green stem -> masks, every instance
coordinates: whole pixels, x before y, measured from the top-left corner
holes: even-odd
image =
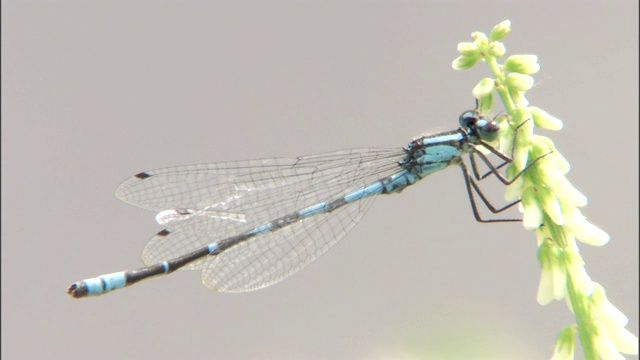
[[[590,326],[588,305],[586,300],[576,289],[569,273],[567,276],[567,292],[576,317],[577,327],[578,332],[585,359],[590,360],[598,360],[597,352],[593,343],[591,335],[592,331],[589,331],[587,326]]]
[[[571,276],[571,272],[567,271],[567,294],[576,318],[578,334],[583,351],[585,360],[598,360],[597,352],[592,339],[593,329],[591,329],[591,318],[589,314],[588,302],[584,294],[581,294],[576,288],[573,280]],[[567,242],[564,236],[564,232],[561,227],[555,224],[546,216],[545,217],[543,226],[548,226],[550,233],[558,246],[563,254],[567,249]],[[566,266],[571,266],[570,264],[565,262]]]
[[[496,84],[495,89],[498,93],[505,107],[505,109],[510,116],[513,117],[515,113],[515,105],[509,93],[507,88],[504,86],[505,78],[504,74],[501,69],[494,56],[486,55],[485,60],[490,68],[495,78]]]
[[[570,272],[567,270],[567,295],[576,316],[577,328],[585,359],[590,360],[598,360],[597,352],[592,341],[592,332],[587,299],[576,288]],[[504,85],[506,77],[497,61],[495,57],[485,53],[485,61],[491,69],[495,79],[495,89],[499,95],[504,105],[506,111],[512,118],[515,114],[516,106],[507,87]],[[542,226],[548,226],[554,240],[563,254],[567,249],[567,242],[564,236],[564,231],[545,215],[544,221]],[[530,177],[535,179],[535,176]]]

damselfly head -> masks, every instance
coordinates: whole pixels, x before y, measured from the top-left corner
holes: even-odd
[[[470,110],[462,113],[459,118],[460,125],[470,131],[471,134],[476,134],[483,140],[489,142],[496,140],[499,134],[500,126],[496,121],[488,119],[488,118],[480,114],[475,110]]]
[[[480,118],[476,124],[476,128],[481,139],[488,142],[493,142],[498,138],[500,130],[500,126],[497,122],[493,120],[489,120],[485,118]]]

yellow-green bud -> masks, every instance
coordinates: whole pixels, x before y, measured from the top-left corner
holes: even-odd
[[[504,69],[512,72],[529,75],[534,74],[540,70],[540,66],[537,62],[539,58],[535,55],[512,55],[505,61],[504,65]]]
[[[506,50],[504,45],[503,43],[498,41],[494,41],[494,42],[489,43],[489,54],[490,54],[496,57],[501,57],[505,54]]]
[[[509,20],[505,20],[495,26],[492,30],[490,34],[490,38],[492,42],[493,41],[499,40],[503,38],[509,33],[511,29],[510,26],[511,24]]]
[[[575,331],[573,326],[568,326],[562,329],[558,335],[556,343],[554,347],[554,352],[551,360],[574,360],[575,338]]]
[[[475,32],[471,34],[474,43],[481,49],[487,49],[488,45],[489,42],[487,37],[484,33],[480,32]]]
[[[538,187],[538,199],[543,209],[551,219],[552,221],[558,225],[564,225],[564,220],[559,202],[555,195],[549,190],[543,187]]]
[[[478,47],[475,43],[469,42],[463,42],[458,44],[457,51],[463,55],[468,56],[475,56],[479,55],[479,51]]]
[[[538,127],[550,130],[558,130],[562,129],[563,125],[562,121],[550,115],[543,110],[532,106],[528,108],[533,118],[535,125]]]
[[[521,202],[524,209],[523,220],[523,225],[526,230],[533,230],[539,228],[543,221],[543,214],[541,209],[536,198],[536,193],[535,188],[529,187],[523,191]]]
[[[464,70],[469,69],[475,65],[480,58],[480,56],[466,56],[462,55],[457,58],[452,62],[452,66],[454,70]]]
[[[512,89],[519,91],[527,91],[532,87],[534,83],[534,79],[530,76],[512,72],[506,77],[505,84]]]
[[[489,78],[485,78],[481,80],[477,84],[472,91],[473,96],[477,99],[480,99],[485,97],[493,92],[495,85],[495,83],[493,79]]]

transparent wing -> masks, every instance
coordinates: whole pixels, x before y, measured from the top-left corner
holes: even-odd
[[[292,158],[278,158],[180,166],[148,171],[136,175],[123,182],[116,190],[116,196],[123,201],[135,206],[160,212],[169,209],[205,209],[225,212],[234,209],[251,209],[258,203],[268,201],[273,205],[273,198],[284,193],[280,188],[288,188],[287,194],[304,193],[320,184],[322,188],[336,184],[352,183],[358,180],[367,181],[366,177],[376,177],[375,173],[397,165],[397,161],[401,160],[405,154],[401,149],[352,149],[322,154]]]
[[[370,197],[347,205],[332,212],[311,217],[274,232],[267,233],[239,244],[223,252],[217,256],[205,259],[202,274],[202,283],[214,291],[227,292],[240,292],[256,290],[279,282],[303,268],[318,258],[341,239],[361,218],[372,203],[375,197]]]
[[[184,166],[155,170],[139,174],[123,182],[116,191],[117,197],[130,204],[162,212],[158,216],[160,222],[168,227],[151,239],[144,248],[142,259],[145,264],[153,264],[173,258],[211,243],[249,230],[259,225],[320,202],[333,200],[351,191],[399,171],[398,163],[406,154],[400,149],[354,149],[296,158],[282,158]],[[204,265],[200,262],[189,265],[186,269],[200,269]]]

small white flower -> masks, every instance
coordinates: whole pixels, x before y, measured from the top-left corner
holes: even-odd
[[[569,198],[576,207],[583,207],[587,205],[588,201],[587,197],[578,190],[563,176],[561,181],[565,184],[563,185],[564,191],[558,191],[561,196]]]
[[[519,73],[513,72],[508,74],[505,83],[507,86],[515,90],[522,91],[526,91],[532,88],[534,81],[533,77]]]
[[[544,184],[548,188],[556,192],[564,192],[564,186],[566,185],[563,180],[564,176],[555,165],[552,161],[548,161],[548,159],[540,159],[538,166],[538,171],[540,182]]]
[[[594,246],[602,246],[606,244],[610,240],[610,236],[605,232],[599,228],[584,219],[582,221],[572,224],[571,229],[578,240],[583,243]]]
[[[473,89],[472,92],[473,96],[477,99],[481,99],[487,96],[492,93],[495,87],[495,83],[493,79],[489,78],[485,78],[481,80],[480,80]]]
[[[539,127],[550,130],[558,130],[562,129],[563,125],[562,121],[550,115],[543,110],[536,107],[528,107],[532,115],[534,123]]]
[[[626,354],[633,355],[638,355],[638,349],[639,345],[638,338],[626,329],[624,328],[617,328],[609,330],[610,339],[618,351]]]
[[[521,197],[524,180],[521,176],[511,184],[506,187],[504,199],[508,202],[512,202],[517,200]]]
[[[554,273],[556,273],[553,268],[542,268],[540,280],[538,289],[537,298],[537,302],[541,305],[546,305],[555,299],[555,300],[559,300],[557,298],[565,294],[560,295],[556,290],[556,286],[555,285],[559,282],[557,278],[554,277]]]
[[[561,330],[558,336],[558,338],[554,347],[554,352],[551,360],[571,360],[574,358],[575,338],[575,331],[572,326],[568,326]]]
[[[478,47],[475,43],[469,42],[462,42],[458,44],[457,49],[458,52],[465,56],[477,56],[479,55],[479,51]]]
[[[594,317],[602,322],[607,328],[624,327],[628,324],[628,318],[618,309],[608,301],[604,288],[599,283],[594,283],[594,291],[590,298],[590,301],[592,305],[592,312]]]
[[[558,256],[553,267],[552,266],[552,271],[554,282],[553,291],[554,299],[559,301],[566,297],[566,292],[567,270],[565,265],[561,263],[559,255]]]
[[[601,323],[595,322],[594,324],[596,329],[597,335],[594,337],[593,342],[599,357],[605,360],[617,360],[619,359],[624,360],[624,357],[617,351],[615,346],[610,339],[607,331]]]
[[[540,70],[540,66],[537,62],[539,58],[535,55],[513,55],[506,60],[504,64],[504,68],[509,71],[516,73],[529,75],[534,74]]]
[[[490,43],[489,44],[489,54],[496,57],[501,57],[505,54],[506,50],[503,43],[498,41],[494,41]]]
[[[489,42],[487,37],[484,33],[480,32],[475,32],[471,34],[474,43],[481,49],[486,49],[488,45]]]
[[[470,68],[474,66],[480,58],[480,56],[467,56],[461,55],[452,62],[452,66],[454,70],[465,70]]]
[[[562,196],[560,198],[561,209],[566,222],[565,227],[576,239],[586,244],[594,246],[601,246],[607,243],[610,238],[608,234],[602,230],[588,222],[578,209],[569,201]]]
[[[544,143],[548,147],[549,151],[553,151],[548,156],[553,160],[557,168],[562,175],[567,174],[570,170],[570,165],[569,163],[556,148],[552,140],[544,136],[534,135],[533,143],[537,142]]]
[[[561,172],[553,161],[545,161],[543,158],[538,167],[538,173],[540,177],[540,181],[547,187],[556,194],[570,201],[575,206],[582,207],[586,205],[588,201],[586,197],[576,189],[572,185]]]
[[[534,187],[527,187],[522,193],[522,199],[521,199],[524,210],[523,219],[523,225],[526,230],[534,230],[540,227],[543,221],[543,213],[538,203],[536,196],[536,192]]]
[[[634,335],[624,328],[628,323],[628,318],[618,309],[608,301],[604,288],[600,284],[594,283],[594,291],[590,298],[591,306],[591,312],[596,320],[600,321],[606,330],[612,343],[618,351],[628,354],[638,354],[638,338]]]
[[[492,30],[490,34],[490,37],[492,41],[498,40],[503,38],[509,33],[511,29],[510,26],[511,24],[509,20],[505,20],[495,26]]]
[[[560,225],[564,225],[564,218],[561,209],[560,205],[556,196],[551,191],[544,187],[538,187],[537,190],[537,198],[542,208],[555,224]]]
[[[484,93],[483,97],[477,98],[477,109],[475,109],[481,113],[490,113],[493,105],[493,92],[490,92],[485,94]],[[495,143],[495,144],[491,146],[497,146],[497,142],[498,138],[494,141],[489,143]],[[497,119],[493,119],[498,122],[499,125],[501,120],[500,120],[496,118]]]
[[[545,305],[554,300],[560,300],[565,297],[566,289],[566,268],[555,245],[550,241],[546,240],[541,243],[538,252],[538,256],[541,266],[541,276],[538,291],[537,298],[538,304]]]

